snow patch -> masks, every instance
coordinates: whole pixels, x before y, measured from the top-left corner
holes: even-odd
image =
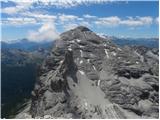
[[[116,56],[116,53],[114,52],[112,52],[113,56]]]
[[[80,42],[82,40],[76,39],[77,42]]]
[[[46,115],[45,114],[44,119],[52,118],[51,115]]]
[[[87,59],[87,62],[90,63],[90,59]]]
[[[106,39],[105,35],[101,34],[98,34],[100,37]]]
[[[118,49],[119,51],[123,51],[119,48]]]
[[[68,49],[70,51],[72,51],[71,46],[69,46]]]
[[[128,63],[130,63],[130,61],[125,62]]]
[[[76,42],[72,40],[71,42],[70,40],[70,43],[74,43]]]
[[[143,56],[139,54],[139,53],[135,51],[136,55],[139,56],[141,61],[144,62],[144,60]]]
[[[81,50],[80,49],[81,57],[83,57],[83,51]]]
[[[94,54],[91,53],[90,56],[93,57],[94,57]]]
[[[62,63],[64,61],[62,60],[59,62]]]
[[[81,65],[83,62],[83,60],[81,60],[80,63]]]
[[[107,58],[109,58],[108,52],[106,48],[105,51]]]
[[[87,108],[88,104],[86,100],[85,98],[84,100],[84,104]]]
[[[93,65],[94,70],[96,70],[95,66]]]
[[[105,39],[108,38],[104,35],[106,34],[101,33],[97,33],[98,36]]]
[[[81,45],[78,47],[83,48],[85,47]]]
[[[86,108],[88,104],[87,103],[86,101],[85,104]]]
[[[67,49],[70,51],[72,51],[72,49],[70,48]]]
[[[79,71],[82,75],[86,74],[84,72],[79,70]]]
[[[31,115],[30,115],[26,113],[24,113],[24,119],[28,119],[32,118]]]
[[[106,47],[108,45],[104,43],[103,45]]]
[[[97,85],[99,86],[100,85],[100,81],[99,79]]]

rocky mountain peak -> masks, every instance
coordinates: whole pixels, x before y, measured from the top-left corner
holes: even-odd
[[[88,28],[83,26],[78,26],[80,27],[77,27],[61,34],[61,36],[60,34],[61,40],[68,41],[74,40],[81,39],[81,41],[92,40],[101,40],[102,38],[97,35],[89,29]]]
[[[73,30],[73,31],[76,30],[83,32],[86,31],[92,31],[90,29],[84,26],[79,26],[74,29]]]
[[[74,29],[61,34],[60,38],[52,50],[50,54],[44,62],[41,68],[41,72],[36,83],[32,101],[31,109],[30,114],[31,112],[32,117],[40,117],[45,118],[45,116],[49,116],[52,118],[112,118],[158,118],[158,93],[157,89],[158,81],[158,70],[156,66],[158,66],[158,62],[157,55],[151,50],[142,54],[139,51],[140,48],[136,48],[126,47],[122,48],[113,44],[109,39],[102,38],[91,31],[85,27],[81,26]]]
[[[61,68],[59,69],[64,70],[64,68],[66,73],[64,74],[68,74],[70,73],[73,74],[70,72],[74,72],[77,71],[77,68],[74,62],[73,53],[73,51],[72,50],[68,50],[65,52],[65,56],[63,61],[62,62]],[[63,67],[62,68],[62,66],[63,66]]]

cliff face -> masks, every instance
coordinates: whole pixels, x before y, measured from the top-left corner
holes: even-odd
[[[56,47],[53,48],[50,54],[41,67],[35,87],[32,93],[32,99],[30,113],[33,118],[106,118],[158,118],[159,111],[158,94],[159,89],[158,76],[158,53],[156,50],[146,49],[146,51],[142,52],[141,47],[125,47],[121,48],[112,43],[109,39],[102,38],[85,27],[81,26],[61,34],[60,39],[56,41]]]

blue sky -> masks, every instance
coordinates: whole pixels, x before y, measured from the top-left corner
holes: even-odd
[[[76,0],[78,1],[72,0],[48,0],[47,2],[43,0],[36,1],[28,0],[21,0],[13,1],[3,0],[2,3],[1,15],[2,21],[1,19],[2,29],[2,40],[4,41],[17,40],[15,39],[27,38],[31,40],[36,41],[53,40],[60,36],[58,35],[65,31],[73,28],[79,25],[85,26],[89,28],[95,32],[101,34],[105,34],[110,36],[125,37],[159,37],[158,26],[159,24],[158,1],[120,1],[96,0]]]

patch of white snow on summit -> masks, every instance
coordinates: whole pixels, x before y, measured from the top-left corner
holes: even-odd
[[[97,33],[98,36],[102,38],[106,39],[105,35],[102,33]]]

